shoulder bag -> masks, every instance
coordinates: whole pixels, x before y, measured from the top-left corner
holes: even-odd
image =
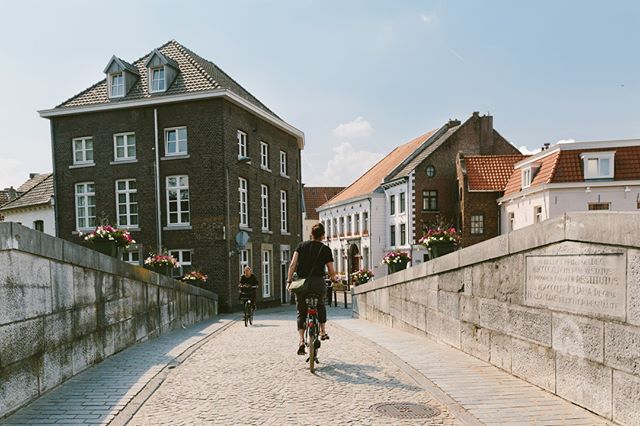
[[[308,288],[307,278],[303,278],[292,281],[289,286],[289,291],[294,294],[298,294],[306,292]],[[319,249],[318,253],[315,259],[310,272],[309,273],[309,277],[311,276],[323,247],[322,244]]]

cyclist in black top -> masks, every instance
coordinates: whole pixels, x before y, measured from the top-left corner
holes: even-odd
[[[325,328],[327,318],[326,309],[324,302],[326,298],[325,266],[333,282],[338,280],[333,264],[333,257],[330,248],[322,243],[325,235],[325,230],[320,222],[312,227],[311,240],[301,243],[294,252],[288,272],[288,285],[292,282],[295,271],[299,279],[306,278],[308,283],[308,292],[296,295],[297,315],[297,328],[299,335],[299,342],[298,355],[305,355],[304,335],[305,321],[307,314],[306,298],[308,294],[314,294],[318,296],[318,316],[321,331],[320,336],[322,340],[330,339]]]
[[[256,278],[252,273],[251,267],[246,266],[240,280],[239,287],[240,291],[239,295],[239,299],[243,302],[243,298],[250,298],[252,303],[252,307],[255,311],[256,307],[256,300],[257,294],[258,282]]]

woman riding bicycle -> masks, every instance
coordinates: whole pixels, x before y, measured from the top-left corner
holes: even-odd
[[[252,273],[252,269],[248,266],[246,266],[240,280],[239,287],[239,298],[241,302],[244,302],[244,299],[250,299],[252,304],[252,309],[256,310],[256,298],[257,294],[258,282],[256,278]]]
[[[325,230],[323,224],[319,223],[312,227],[311,240],[301,243],[294,252],[288,272],[288,289],[293,279],[294,272],[297,272],[298,279],[306,278],[308,287],[306,292],[296,294],[297,316],[297,327],[299,339],[298,355],[305,355],[304,333],[307,310],[306,298],[310,294],[318,295],[318,317],[320,324],[320,334],[321,340],[330,339],[325,328],[327,319],[326,308],[324,303],[326,294],[326,285],[324,279],[326,265],[329,275],[334,281],[338,278],[333,265],[333,257],[330,248],[322,243],[325,235]]]

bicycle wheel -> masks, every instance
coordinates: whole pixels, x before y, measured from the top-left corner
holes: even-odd
[[[315,369],[315,365],[316,351],[315,345],[314,328],[312,327],[309,329],[308,336],[309,359],[310,373],[314,373]]]
[[[246,328],[248,326],[248,322],[249,310],[250,308],[248,303],[246,302],[245,301],[244,308],[244,324]]]
[[[251,306],[250,308],[249,323],[251,326],[253,323],[254,310]]]

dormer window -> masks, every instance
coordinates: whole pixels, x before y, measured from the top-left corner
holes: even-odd
[[[151,69],[151,92],[161,92],[166,90],[165,71],[163,66],[159,68],[155,68]]]
[[[584,179],[614,179],[614,158],[615,152],[596,152],[594,153],[584,153],[580,155],[583,161],[584,171]]]
[[[122,72],[118,73],[111,74],[110,97],[120,97],[124,96],[124,76]]]
[[[532,171],[531,167],[525,168],[527,169],[522,170],[522,189],[528,188],[531,184],[532,180]]]

